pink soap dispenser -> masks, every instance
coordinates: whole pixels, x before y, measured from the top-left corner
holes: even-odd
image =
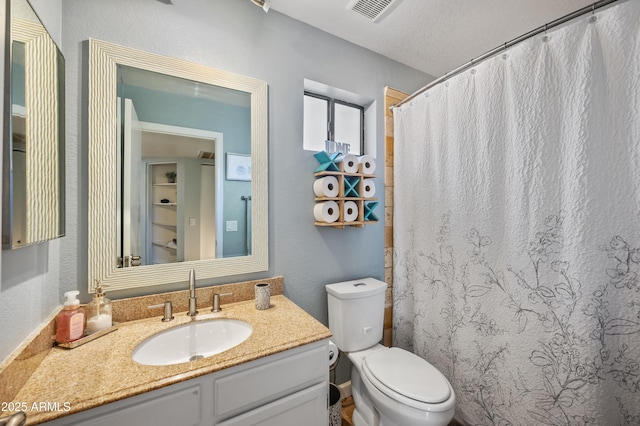
[[[84,336],[85,328],[85,310],[80,306],[80,302],[76,297],[79,293],[79,291],[70,291],[65,293],[66,300],[62,311],[56,316],[56,342],[61,343],[71,342],[79,339]]]

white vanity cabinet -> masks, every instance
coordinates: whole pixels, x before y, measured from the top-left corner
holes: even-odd
[[[307,426],[326,426],[328,422],[328,340],[323,340],[183,382],[65,417],[46,423],[49,426],[75,425],[92,426],[118,426],[125,425],[148,426],[239,426],[260,425],[297,426],[303,424]]]
[[[327,403],[327,384],[321,383],[270,403],[243,414],[234,417],[217,424],[223,426],[248,426],[259,425],[263,426],[302,425],[326,426],[328,424]]]

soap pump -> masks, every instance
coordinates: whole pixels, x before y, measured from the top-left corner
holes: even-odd
[[[64,294],[67,299],[64,303],[63,310],[56,316],[56,342],[61,343],[65,343],[77,340],[84,336],[85,328],[85,310],[80,305],[80,301],[76,298],[80,291],[69,291]]]
[[[88,303],[86,307],[87,311],[87,335],[95,333],[110,327],[112,326],[112,307],[111,300],[106,297],[103,288],[104,286],[100,284],[99,280],[96,280],[96,291],[91,302]]]

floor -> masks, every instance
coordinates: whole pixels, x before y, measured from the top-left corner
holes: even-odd
[[[352,414],[355,407],[353,401],[353,397],[349,396],[342,401],[342,426],[353,426],[352,419]]]
[[[342,401],[343,408],[342,409],[342,426],[353,426],[352,418],[352,414],[355,407],[353,401],[353,397],[349,396]],[[463,426],[454,419],[450,422],[449,426]]]

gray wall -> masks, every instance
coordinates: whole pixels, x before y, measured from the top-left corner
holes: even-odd
[[[60,260],[62,239],[12,251],[3,250],[1,254],[0,309],[0,324],[2,324],[0,336],[0,362],[8,356],[35,329],[52,313],[59,304]],[[57,42],[61,41],[60,26],[61,0],[34,0],[37,14],[51,33],[53,39]],[[4,57],[4,44],[1,44],[0,48]],[[44,7],[37,7],[45,3]]]
[[[58,303],[61,293],[73,289],[80,289],[82,300],[87,301],[87,150],[87,41],[90,37],[207,65],[264,80],[269,83],[269,200],[270,270],[263,273],[234,277],[233,281],[279,275],[285,276],[285,292],[288,297],[320,321],[328,323],[324,284],[366,276],[383,279],[383,223],[369,225],[362,229],[326,229],[313,226],[313,174],[316,164],[313,153],[302,150],[303,79],[306,78],[377,100],[376,143],[379,168],[376,187],[383,188],[383,88],[388,85],[410,93],[430,81],[432,77],[344,41],[273,11],[266,14],[248,0],[174,0],[173,6],[150,0],[65,0],[62,5],[62,48],[67,67],[67,236],[58,242],[48,244],[50,260],[42,264],[50,269],[60,269],[59,286],[55,277],[49,281],[46,274],[35,285],[17,280],[11,303],[1,302],[0,320],[22,314],[23,306],[39,302],[43,309],[27,315],[32,323],[28,326],[18,326],[18,320],[9,322],[18,329],[13,333],[23,339]],[[30,252],[15,255],[20,263],[32,263],[45,248],[36,248]],[[141,290],[110,294],[116,297],[144,294]],[[159,290],[182,288],[186,285],[186,281]],[[221,279],[199,284],[229,282]],[[12,350],[17,345],[14,339],[7,349]],[[379,206],[378,215],[383,218],[383,211]],[[384,202],[380,189],[377,196]],[[0,352],[0,359],[9,354]]]
[[[62,42],[62,8],[61,4],[62,0],[27,0],[31,5],[56,44],[61,48]]]

